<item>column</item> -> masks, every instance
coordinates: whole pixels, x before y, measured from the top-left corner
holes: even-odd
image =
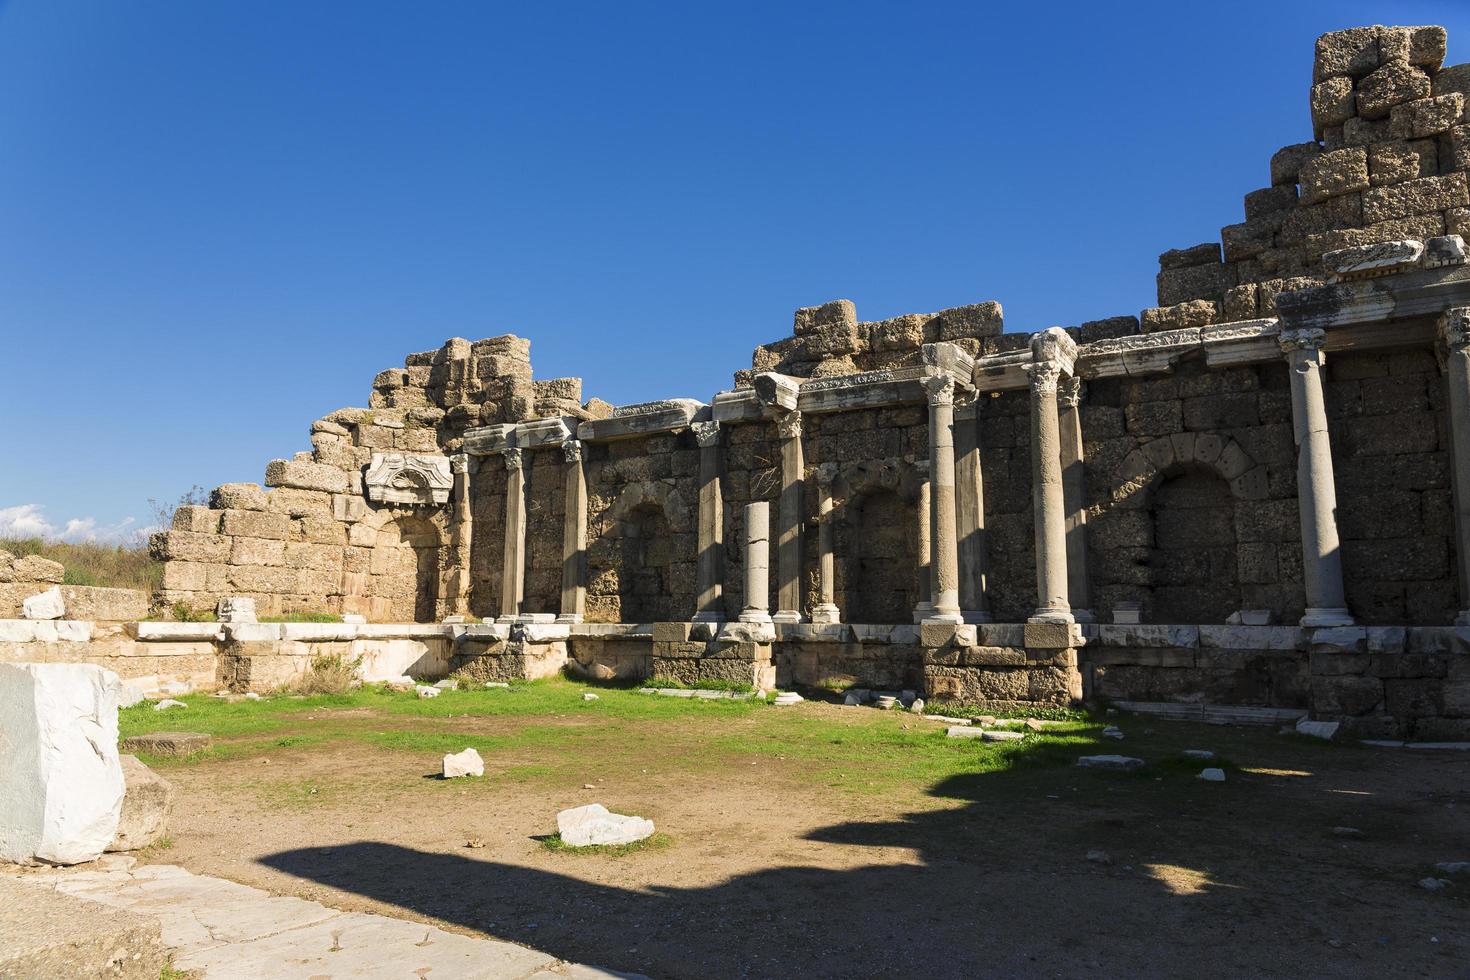
[[[467,615],[471,576],[472,515],[470,482],[472,466],[478,466],[478,461],[465,454],[456,454],[449,457],[454,480],[453,493],[454,504],[450,534],[450,543],[453,554],[453,564],[447,577],[448,583],[447,612],[452,615]]]
[[[745,509],[745,540],[744,573],[745,605],[738,618],[740,622],[759,623],[768,623],[773,620],[768,611],[769,589],[769,504],[762,501],[748,504]]]
[[[575,440],[569,440],[561,444],[565,465],[564,486],[564,519],[561,606],[556,622],[574,624],[582,622],[585,614],[586,588],[586,568],[587,495],[582,442]]]
[[[1306,611],[1300,625],[1307,627],[1351,625],[1353,620],[1346,607],[1339,540],[1335,519],[1335,485],[1321,377],[1325,332],[1320,329],[1285,329],[1279,339],[1289,365],[1295,442],[1298,456],[1297,476],[1306,599]]]
[[[694,620],[701,622],[722,622],[725,618],[723,603],[724,548],[723,543],[723,508],[721,484],[723,457],[721,442],[721,425],[718,421],[694,422],[692,428],[700,448],[697,577],[697,599]]]
[[[1452,454],[1452,485],[1454,498],[1457,564],[1460,578],[1460,611],[1455,620],[1456,625],[1470,625],[1470,513],[1470,308],[1462,307],[1446,311],[1440,319],[1439,328],[1446,354],[1445,367],[1448,389],[1449,426]]]
[[[987,623],[991,621],[986,593],[986,543],[979,419],[983,396],[971,405],[957,409],[955,430],[957,498],[956,502],[959,570],[959,590],[961,614],[966,623]]]
[[[913,612],[914,623],[921,623],[932,614],[931,525],[932,512],[929,464],[927,460],[914,463],[919,480],[916,510],[917,537],[916,548],[918,570],[918,599]]]
[[[1030,376],[1032,480],[1035,533],[1036,573],[1038,604],[1030,622],[1071,623],[1073,619],[1068,602],[1067,558],[1057,395],[1063,365],[1058,360],[1044,360],[1027,367]]]
[[[501,612],[497,621],[505,623],[516,621],[521,612],[524,595],[524,571],[526,536],[525,489],[521,450],[510,448],[503,453],[507,472],[505,519],[505,533],[503,557],[501,596]]]
[[[954,431],[954,410],[955,380],[948,376],[930,376],[922,381],[928,397],[929,413],[928,433],[930,468],[930,571],[932,611],[926,620],[937,623],[962,624],[958,585],[959,581]]]
[[[811,623],[835,624],[841,621],[839,608],[835,603],[834,515],[833,485],[838,471],[835,463],[825,463],[815,468],[818,491],[819,603],[811,612]]]
[[[1068,600],[1074,619],[1087,624],[1096,621],[1094,613],[1090,610],[1090,586],[1088,571],[1084,453],[1079,408],[1085,392],[1081,378],[1072,377],[1060,380],[1058,390],[1062,477],[1065,512],[1065,535],[1067,563]]]
[[[782,488],[779,500],[778,573],[778,610],[771,619],[778,623],[797,623],[801,621],[802,592],[801,571],[803,549],[802,532],[803,476],[804,463],[801,437],[802,419],[800,411],[790,411],[779,417],[777,421],[782,461]]]

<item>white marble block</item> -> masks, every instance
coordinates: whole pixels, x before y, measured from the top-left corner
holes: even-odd
[[[113,672],[89,664],[0,664],[0,860],[21,863],[73,864],[94,860],[102,854],[116,835],[124,793],[124,779],[118,753],[118,678]]]

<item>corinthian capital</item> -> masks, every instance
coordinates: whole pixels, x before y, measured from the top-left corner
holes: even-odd
[[[522,451],[518,449],[512,448],[504,451],[504,461],[508,471],[519,471],[522,466]]]
[[[562,449],[564,461],[569,464],[580,462],[583,458],[583,443],[577,440],[568,440],[562,444]]]
[[[1027,366],[1026,370],[1029,377],[1031,390],[1035,393],[1047,395],[1056,395],[1062,373],[1062,365],[1057,361],[1041,361]]]
[[[695,435],[699,447],[706,448],[715,446],[719,443],[721,423],[716,421],[691,422],[691,428]]]
[[[928,397],[928,401],[931,406],[950,405],[954,404],[956,387],[954,379],[947,375],[937,375],[923,378],[922,383]]]
[[[802,431],[802,413],[798,411],[791,411],[777,417],[778,434],[783,438],[799,438]]]
[[[1320,351],[1325,342],[1325,331],[1319,328],[1283,329],[1279,336],[1279,342],[1283,353],[1289,354],[1300,351]]]
[[[1058,381],[1058,398],[1060,406],[1070,409],[1078,408],[1083,400],[1084,392],[1084,387],[1081,379],[1075,376]]]
[[[1470,307],[1457,307],[1446,310],[1441,316],[1438,325],[1441,340],[1450,351],[1462,351],[1470,347]]]
[[[451,472],[456,475],[467,474],[469,471],[469,456],[465,454],[456,454],[450,456],[450,460]]]

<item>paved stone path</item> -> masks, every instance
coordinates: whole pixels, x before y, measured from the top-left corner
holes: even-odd
[[[341,911],[298,898],[277,896],[236,882],[198,875],[173,865],[132,866],[131,859],[109,856],[94,866],[26,874],[25,879],[71,895],[160,918],[164,943],[172,949],[176,969],[198,971],[207,980],[340,980],[354,978],[392,978],[396,980],[603,980],[636,976],[567,963],[545,953],[509,942],[467,937],[415,922],[372,914]]]

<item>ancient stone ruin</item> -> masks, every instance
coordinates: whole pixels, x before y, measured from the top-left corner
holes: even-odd
[[[267,464],[264,483],[220,486],[208,507],[186,507],[152,545],[167,567],[158,606],[212,610],[223,599],[251,598],[261,615],[322,609],[365,624],[136,623],[126,632],[127,656],[159,657],[170,642],[208,651],[219,683],[241,689],[286,681],[316,649],[370,652],[384,676],[458,668],[486,679],[538,676],[567,667],[590,675],[915,689],[926,699],[1003,707],[1067,704],[1085,696],[1195,716],[1288,721],[1309,712],[1369,734],[1470,737],[1470,275],[1463,238],[1470,230],[1470,65],[1441,67],[1447,44],[1442,27],[1366,27],[1321,36],[1309,92],[1313,140],[1277,150],[1219,240],[1162,254],[1154,309],[1031,334],[1007,333],[996,301],[866,323],[845,299],[797,310],[791,336],[759,347],[727,391],[619,407],[583,395],[579,378],[534,379],[527,339],[451,340],[375,377],[367,407],[340,409],[311,425],[311,450]]]

